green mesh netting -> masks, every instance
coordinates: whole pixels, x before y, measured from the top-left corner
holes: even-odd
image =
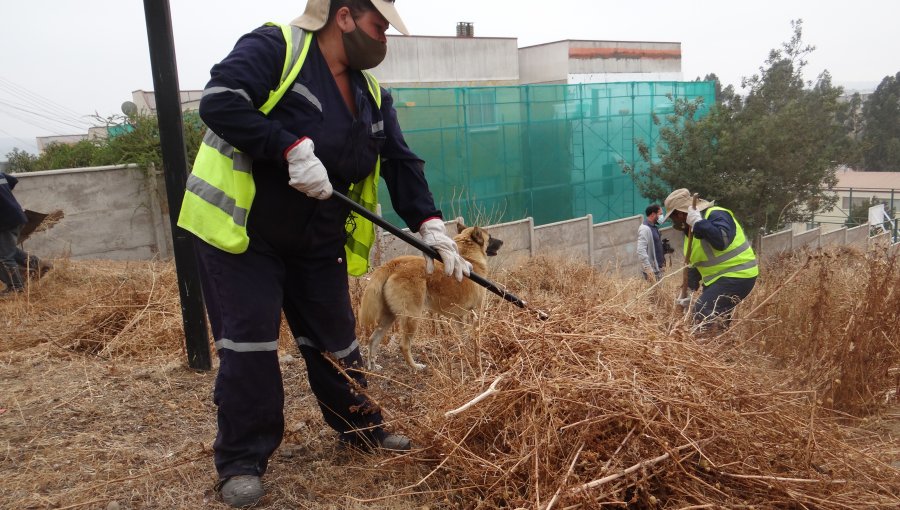
[[[516,220],[532,216],[536,226],[591,214],[596,223],[643,213],[646,204],[628,175],[623,174],[621,163],[643,166],[635,141],[642,140],[655,150],[660,128],[652,122],[654,114],[664,123],[666,114],[672,113],[674,100],[703,97],[705,109],[714,102],[714,82],[628,82],[595,84],[451,88],[396,88],[390,90],[407,143],[426,163],[426,175],[436,202],[447,219],[460,214],[470,221],[484,224]],[[391,207],[383,181],[379,196],[385,218],[399,225],[403,224]]]

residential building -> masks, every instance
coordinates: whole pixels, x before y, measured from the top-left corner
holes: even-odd
[[[884,203],[888,212],[900,210],[900,172],[873,172],[855,171],[851,169],[840,169],[837,173],[838,182],[831,190],[837,195],[838,199],[834,208],[829,211],[818,214],[814,217],[813,223],[821,226],[823,232],[839,229],[847,222],[852,207],[857,207],[869,203],[873,199],[880,203]]]

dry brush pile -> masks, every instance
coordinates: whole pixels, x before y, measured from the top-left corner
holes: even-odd
[[[680,276],[675,274],[653,290],[640,281],[612,278],[576,264],[538,257],[514,272],[491,276],[551,315],[545,322],[488,294],[480,324],[461,340],[439,321],[428,321],[413,347],[430,368],[421,374],[409,372],[392,343],[383,352],[385,370],[370,376],[370,395],[383,406],[390,425],[411,435],[418,449],[401,457],[336,454],[305,384],[301,361],[282,362],[287,391],[288,432],[266,478],[269,492],[263,508],[595,508],[602,505],[636,508],[896,508],[900,502],[900,471],[889,464],[899,459],[896,440],[876,435],[862,419],[897,401],[889,369],[900,365],[895,307],[887,307],[900,277],[894,261],[831,251],[808,260],[804,254],[767,263],[758,286],[729,332],[701,343],[670,309]],[[173,270],[169,264],[63,263],[20,300],[0,302],[0,313],[14,335],[0,346],[0,375],[10,383],[0,424],[7,452],[0,473],[6,486],[0,497],[0,507],[43,508],[101,508],[111,500],[135,508],[192,508],[218,505],[210,492],[212,469],[209,447],[214,435],[214,409],[209,399],[213,375],[184,371],[180,315]],[[285,330],[282,355],[294,352]],[[104,409],[87,408],[88,398],[96,399]]]

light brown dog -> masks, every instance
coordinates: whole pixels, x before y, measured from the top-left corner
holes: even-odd
[[[367,367],[372,370],[381,368],[375,363],[379,347],[386,333],[395,322],[399,322],[400,334],[400,347],[408,365],[414,369],[423,369],[426,365],[415,362],[410,351],[412,340],[417,328],[417,322],[425,310],[445,316],[458,323],[466,323],[469,312],[480,307],[486,290],[467,278],[460,282],[443,274],[443,265],[437,260],[433,274],[426,274],[424,257],[418,256],[400,256],[379,267],[374,271],[361,299],[359,321],[365,330],[375,327],[369,341]],[[503,242],[490,236],[487,231],[479,227],[467,227],[458,220],[457,227],[459,233],[454,239],[462,256],[471,263],[475,273],[485,276],[487,269],[487,257],[496,255]]]

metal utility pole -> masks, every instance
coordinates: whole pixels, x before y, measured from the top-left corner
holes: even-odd
[[[196,258],[192,239],[188,233],[176,225],[187,179],[187,161],[182,122],[181,104],[171,20],[171,13],[168,0],[144,0],[145,15],[159,127],[166,188],[176,268],[189,367],[209,371],[211,364],[206,319]]]

